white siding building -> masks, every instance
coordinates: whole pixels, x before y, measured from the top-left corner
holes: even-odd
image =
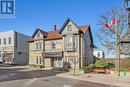
[[[95,50],[94,49],[93,54],[97,59],[105,59],[105,55],[104,51],[100,50]]]
[[[11,64],[27,64],[28,62],[28,45],[27,41],[29,38],[30,37],[23,34],[16,32],[13,30],[9,30],[11,31],[0,32],[0,62]]]

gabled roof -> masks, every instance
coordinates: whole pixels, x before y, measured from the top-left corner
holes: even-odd
[[[39,30],[43,36],[43,37],[47,36],[47,32],[44,31],[38,28],[37,28],[33,34],[32,37],[33,39],[34,37]]]
[[[79,30],[79,27],[69,18],[67,18],[67,19],[63,25],[60,30],[60,34],[62,32],[64,28],[68,23],[70,20]]]
[[[93,40],[91,30],[90,26],[85,25],[81,26],[77,26],[70,18],[68,18],[63,25],[60,30],[60,35],[61,33],[69,21],[71,21],[79,30],[80,31],[84,33],[88,31],[89,31],[91,41],[93,44]]]
[[[57,39],[62,38],[62,36],[59,32],[58,30],[54,30],[52,31],[46,32],[42,30],[37,28],[33,34],[31,39],[30,37],[28,41],[30,41],[28,42],[34,41],[34,37],[39,30],[43,36],[45,40],[53,39]]]

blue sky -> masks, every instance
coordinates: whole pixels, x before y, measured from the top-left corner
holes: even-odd
[[[27,35],[32,35],[36,28],[43,28],[43,30],[48,31],[50,31],[55,23],[59,29],[60,28],[68,17],[72,19],[77,25],[90,25],[92,29],[93,38],[94,40],[94,44],[99,47],[99,48],[104,50],[104,49],[99,42],[97,37],[96,34],[96,30],[100,29],[99,28],[99,26],[97,24],[100,19],[100,16],[104,14],[105,12],[114,7],[123,7],[123,0],[15,0],[16,2],[16,18],[0,18],[0,31],[4,31],[14,29],[19,32],[23,33]]]

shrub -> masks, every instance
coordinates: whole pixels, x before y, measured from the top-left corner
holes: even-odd
[[[105,60],[98,60],[95,62],[95,66],[101,68],[103,68],[107,66],[108,65]]]
[[[116,66],[112,63],[108,63],[108,68],[114,68]]]
[[[94,69],[95,65],[96,64],[90,64],[86,67],[91,71]]]
[[[88,70],[87,66],[83,66],[80,70],[84,71],[84,72],[88,71]]]
[[[89,64],[88,66],[84,66],[79,70],[83,70],[86,74],[86,72],[91,72],[95,66],[94,64]]]

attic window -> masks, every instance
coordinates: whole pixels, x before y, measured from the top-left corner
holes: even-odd
[[[37,37],[40,37],[40,34],[38,32]]]
[[[73,25],[67,25],[68,31],[72,31],[72,27],[71,26]]]

